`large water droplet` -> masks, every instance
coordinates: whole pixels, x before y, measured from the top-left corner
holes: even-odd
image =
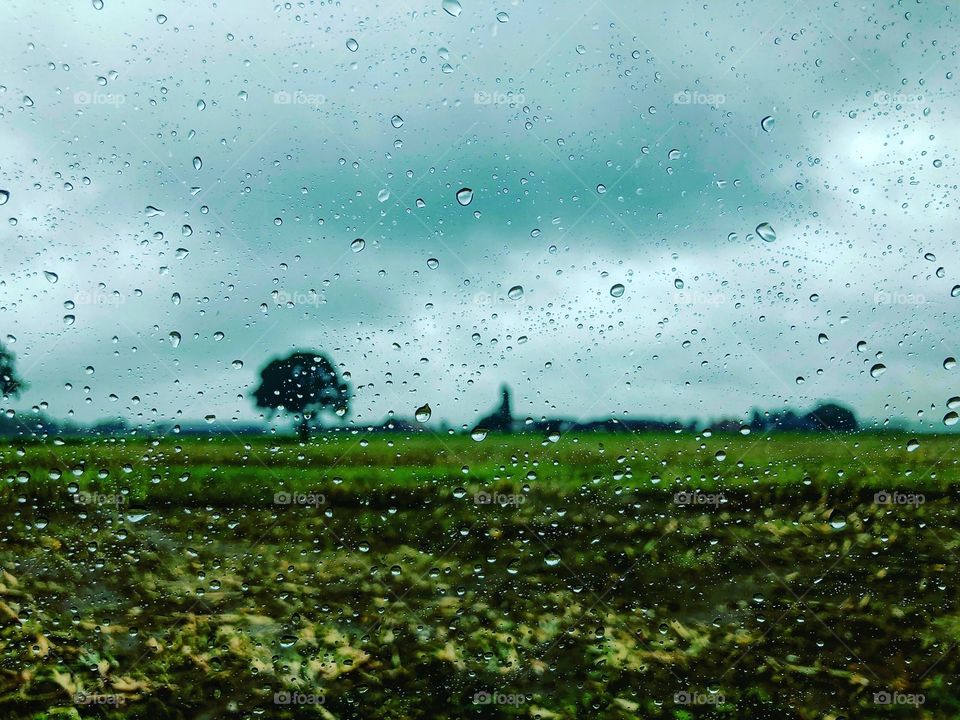
[[[415,417],[418,422],[424,423],[428,421],[432,415],[432,411],[428,403],[416,409],[415,413]]]
[[[456,198],[458,202],[461,206],[465,206],[469,205],[472,201],[473,197],[473,190],[465,187],[460,190],[456,193]]]
[[[176,331],[169,332],[169,339],[173,347],[176,348],[180,345],[182,339],[180,333]]]
[[[944,416],[943,420],[944,426],[952,426],[956,424],[960,419],[960,415],[954,411],[950,411]]]
[[[4,190],[0,190],[0,205],[5,205],[8,201],[10,197],[9,191]]]
[[[403,126],[404,122],[402,117],[398,115],[393,115],[391,118],[391,125],[395,128],[399,129]]]
[[[524,290],[522,286],[518,285],[511,287],[508,291],[508,297],[513,300],[518,300],[524,297]]]
[[[544,558],[545,564],[552,567],[558,565],[561,561],[560,555],[555,552],[551,551],[546,554]]]
[[[622,297],[625,291],[625,285],[618,283],[612,286],[609,291],[611,296],[617,298]]]
[[[767,242],[774,242],[777,238],[776,232],[770,224],[766,222],[763,222],[756,227],[756,233],[761,239]]]
[[[199,171],[202,167],[202,161],[201,157],[197,156],[196,155],[193,159],[193,167],[197,170]]]
[[[156,22],[161,25],[167,22],[167,16],[163,14],[158,14],[156,17]]]
[[[53,284],[57,283],[59,278],[57,274],[51,271],[44,270],[43,274],[46,280]]]
[[[442,0],[442,7],[444,11],[452,17],[456,17],[460,15],[462,11],[462,6],[458,0]]]
[[[957,363],[956,359],[952,357],[947,357],[943,362],[943,367],[947,370],[951,370],[955,368]]]
[[[870,368],[870,375],[874,378],[878,378],[887,370],[886,366],[881,363],[877,363]]]
[[[365,247],[365,242],[363,238],[358,238],[353,240],[350,247],[354,253],[358,253],[362,251]]]
[[[771,116],[765,116],[761,121],[761,128],[766,132],[771,132],[775,124],[775,119]]]
[[[353,52],[357,52],[359,46],[356,39],[351,38],[346,41],[346,46],[349,51]]]

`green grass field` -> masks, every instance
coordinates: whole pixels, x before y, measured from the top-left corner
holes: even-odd
[[[960,636],[958,466],[953,437],[921,436],[919,448],[908,452],[909,436],[872,434],[845,436],[637,435],[489,436],[480,443],[463,436],[364,435],[321,435],[305,447],[287,439],[178,439],[12,444],[0,448],[4,514],[0,564],[0,717],[201,718],[483,718],[761,718],[960,717],[957,647]]]

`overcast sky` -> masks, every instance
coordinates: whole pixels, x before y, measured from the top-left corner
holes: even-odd
[[[461,12],[436,0],[350,3],[196,2],[113,0],[55,3],[9,0],[0,6],[0,189],[10,195],[0,207],[0,332],[32,388],[11,406],[84,421],[118,415],[137,421],[256,419],[249,394],[265,361],[296,348],[322,349],[347,373],[356,392],[351,420],[367,424],[429,404],[435,419],[467,424],[494,405],[501,382],[513,386],[517,415],[715,417],[835,398],[867,417],[921,419],[940,430],[948,398],[960,395],[960,368],[945,370],[944,359],[960,355],[957,223],[957,13],[944,3],[714,2],[460,0]],[[757,237],[761,222],[775,230],[772,243]],[[461,187],[474,190],[469,205],[456,200]]]

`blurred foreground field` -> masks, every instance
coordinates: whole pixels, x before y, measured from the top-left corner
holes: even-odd
[[[0,570],[0,718],[485,718],[789,718],[960,717],[957,646],[960,637],[958,465],[951,437],[921,437],[919,447],[908,452],[909,437],[892,435],[814,436],[567,435],[561,438],[357,435],[319,436],[307,447],[279,439],[115,441],[10,445],[0,449],[3,507]]]

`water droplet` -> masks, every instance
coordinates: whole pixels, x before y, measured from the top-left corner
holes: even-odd
[[[766,132],[771,132],[775,124],[775,119],[771,116],[765,116],[761,121],[761,128]]]
[[[471,433],[471,438],[478,442],[484,441],[487,436],[488,432],[485,428],[477,427]]]
[[[232,362],[231,365],[233,369],[242,369],[244,365],[243,361],[238,359]]]
[[[23,98],[23,104],[27,107],[34,107],[34,102],[30,96],[24,95]]]
[[[188,224],[184,224],[181,229],[182,237],[188,237],[192,236],[193,232],[192,227]]]
[[[365,242],[362,238],[358,238],[353,240],[350,246],[351,250],[355,253],[361,252],[365,247]]]
[[[178,292],[174,292],[171,296],[171,302],[175,305],[179,305],[181,302],[181,296]]]
[[[370,542],[363,540],[358,543],[358,550],[363,553],[366,553],[370,551],[371,547]]]
[[[886,366],[880,363],[877,363],[870,368],[870,375],[874,378],[878,378],[887,370]]]
[[[289,635],[285,635],[280,638],[279,644],[281,648],[288,648],[292,647],[296,644],[297,640],[296,636]]]
[[[497,12],[496,17],[497,21],[501,23],[505,23],[509,22],[509,14],[506,12]]]
[[[416,409],[415,413],[415,417],[418,422],[424,423],[428,421],[432,415],[432,411],[428,403]]]
[[[947,407],[952,410],[960,409],[960,397],[955,396],[948,399],[947,403]]]
[[[401,116],[397,115],[393,115],[390,122],[393,127],[398,129],[403,126],[404,122]]]
[[[947,357],[943,362],[943,367],[947,370],[951,370],[955,368],[957,363],[956,359],[952,357]]]
[[[818,343],[822,345],[827,343],[828,341],[828,336],[824,333],[819,333],[818,338]]]
[[[612,286],[609,291],[611,296],[617,298],[622,297],[625,291],[625,285],[618,283]]]
[[[578,44],[575,49],[578,55],[583,55],[586,53],[586,49],[584,45],[580,44]]]
[[[524,297],[524,290],[522,286],[517,285],[512,287],[508,291],[508,297],[513,300],[518,300]]]
[[[95,10],[102,10],[104,6],[104,4],[103,0],[93,0],[92,4]]]
[[[57,274],[51,271],[44,270],[43,274],[46,280],[53,284],[57,283],[59,278]]]
[[[161,25],[165,23],[167,20],[167,16],[163,14],[158,14],[156,17],[156,22]]]
[[[169,339],[173,347],[176,348],[180,345],[181,341],[181,336],[179,332],[173,331],[169,333]]]
[[[908,452],[913,452],[917,450],[920,446],[920,442],[916,438],[910,439],[907,443],[906,448]]]
[[[545,564],[552,567],[558,565],[561,561],[560,555],[555,552],[551,551],[546,554],[544,558]]]
[[[951,290],[951,297],[960,297],[960,285],[955,285]],[[4,204],[1,201],[0,204]]]
[[[954,411],[950,411],[944,416],[943,420],[944,426],[952,426],[956,424],[960,419],[960,415]]]
[[[458,0],[442,0],[442,7],[444,11],[452,17],[456,17],[460,15],[462,11],[462,6]]]
[[[776,232],[769,223],[763,222],[756,227],[756,233],[761,239],[767,242],[774,242],[777,238]]]
[[[359,45],[356,39],[351,38],[346,41],[346,46],[349,51],[353,52],[357,52]]]
[[[597,194],[605,194],[607,189],[605,185],[601,183],[597,185],[596,190]]]
[[[387,189],[381,189],[378,193],[378,198],[377,196],[378,201],[382,203],[387,201],[390,197],[390,191]]]
[[[429,258],[426,262],[428,269],[436,269],[439,267],[439,263],[438,259],[434,258]]]
[[[164,211],[152,205],[149,205],[145,207],[145,212],[148,217],[152,217],[161,216],[165,215]]]
[[[193,159],[193,166],[198,172],[202,167],[202,161],[201,157],[197,156],[196,155]]]
[[[840,530],[846,527],[846,520],[841,518],[842,519],[831,520],[829,524],[833,529]]]
[[[66,326],[70,326],[74,324],[76,319],[74,315],[69,314],[63,316],[63,321]]]
[[[674,280],[674,285],[676,289],[678,289],[682,290],[684,287],[684,283],[682,279],[678,278]]]
[[[0,206],[5,205],[8,201],[10,197],[9,191],[4,190],[0,190]],[[960,286],[957,287],[960,288]]]
[[[727,455],[725,451],[721,450],[716,452],[715,457],[718,461],[722,461],[726,460]]]
[[[469,188],[464,187],[456,193],[456,198],[458,202],[461,206],[468,206],[472,202],[473,198],[473,190]]]

